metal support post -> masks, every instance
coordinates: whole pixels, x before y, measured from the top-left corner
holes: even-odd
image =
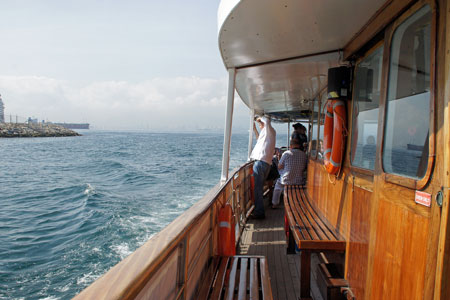
[[[287,133],[288,131],[287,140],[287,149],[291,149],[289,148],[290,146],[290,121],[288,121],[287,126],[288,124]]]
[[[222,162],[222,170],[221,181],[223,182],[228,179],[230,152],[231,139],[232,121],[234,105],[235,81],[235,70],[236,69],[232,68],[228,70],[229,75],[228,92],[227,106],[224,133],[223,155]]]
[[[250,120],[249,135],[248,152],[248,161],[250,161],[250,156],[252,151],[253,143],[253,134],[254,120],[255,112],[254,114],[254,109],[251,109],[250,114]]]

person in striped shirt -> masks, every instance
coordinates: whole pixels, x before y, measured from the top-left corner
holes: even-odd
[[[272,208],[274,208],[279,204],[281,192],[283,191],[285,185],[304,185],[304,180],[303,175],[306,167],[307,159],[305,152],[301,150],[300,140],[295,139],[290,140],[290,150],[284,152],[279,162],[278,167],[280,173],[280,177],[276,182],[273,194],[272,201]]]

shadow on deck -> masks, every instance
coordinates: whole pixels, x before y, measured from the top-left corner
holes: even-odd
[[[281,204],[278,208],[272,209],[267,206],[265,207],[266,217],[264,220],[249,220],[242,236],[238,254],[245,255],[263,255],[267,257],[273,293],[273,298],[281,300],[295,300],[300,298],[300,255],[286,255],[286,243],[284,229],[284,208]],[[311,289],[313,299],[320,300],[322,299],[312,276]],[[266,204],[270,201],[265,200]]]

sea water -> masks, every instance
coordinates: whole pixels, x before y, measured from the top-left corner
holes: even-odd
[[[70,299],[153,236],[201,198],[210,189],[220,181],[223,134],[215,133],[164,133],[84,131],[82,137],[0,139],[0,299]],[[247,155],[248,134],[233,134],[230,167],[234,168],[246,161]]]

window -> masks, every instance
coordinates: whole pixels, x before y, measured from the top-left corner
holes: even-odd
[[[317,148],[318,128],[318,122],[319,104],[319,100],[317,97],[313,102],[312,124],[312,134],[309,147],[310,152],[310,156],[315,158],[317,153]]]
[[[383,51],[382,45],[366,57],[357,64],[355,70],[355,83],[353,97],[352,126],[353,129],[352,134],[351,162],[353,166],[370,170],[374,170],[376,150],[379,105],[381,85],[381,75]]]
[[[413,178],[423,178],[427,169],[429,148],[428,144],[430,115],[430,97],[431,37],[431,24],[432,16],[430,7],[426,5],[403,22],[394,32],[390,52],[390,59],[388,89],[387,95],[385,131],[383,151],[383,167],[385,172],[401,175]]]
[[[321,105],[320,112],[319,117],[320,115],[319,127],[319,131],[318,150],[318,157],[319,159],[323,159],[323,154],[324,148],[323,150],[324,131],[324,127],[326,110],[327,100],[327,93],[323,93],[321,99]]]

